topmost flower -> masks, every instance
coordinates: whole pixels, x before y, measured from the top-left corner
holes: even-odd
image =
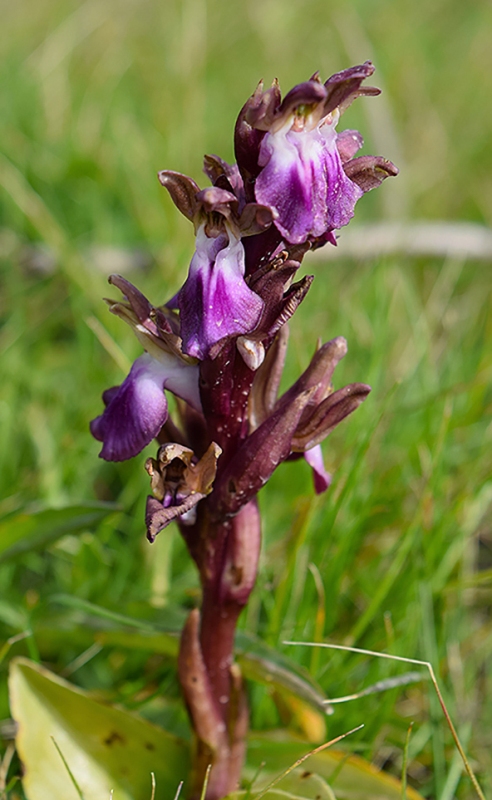
[[[271,208],[275,225],[284,239],[290,244],[335,242],[332,232],[348,223],[353,216],[355,204],[364,192],[380,184],[385,177],[398,173],[393,164],[384,158],[368,156],[352,158],[363,144],[362,136],[352,129],[337,134],[336,128],[340,115],[358,95],[379,95],[379,89],[360,85],[374,72],[373,64],[368,62],[333,75],[323,85],[317,73],[308,81],[293,88],[282,101],[277,82],[265,92],[261,84],[243,108],[236,127],[236,156],[246,187],[253,188],[256,202]]]

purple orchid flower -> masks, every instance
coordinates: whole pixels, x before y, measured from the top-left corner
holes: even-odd
[[[250,289],[245,279],[245,253],[241,238],[257,234],[270,227],[273,217],[271,209],[255,203],[245,204],[241,177],[237,168],[229,166],[216,156],[206,156],[205,169],[209,177],[217,179],[217,185],[201,190],[191,178],[175,172],[161,171],[158,178],[168,190],[181,213],[194,222],[196,234],[196,249],[191,262],[187,280],[171,304],[180,310],[180,330],[184,354],[201,359],[208,357],[213,346],[225,338],[238,336],[251,332],[259,321],[264,305],[262,299]]]
[[[178,295],[177,304],[180,311],[183,350],[186,354],[201,359],[208,355],[212,346],[224,338],[248,333],[254,329],[260,317],[264,304],[260,297],[248,287],[244,279],[245,269],[244,246],[227,225],[226,232],[215,238],[207,237],[203,223],[197,232],[195,253],[192,259],[187,280]]]
[[[256,181],[256,196],[259,202],[269,204],[277,214],[275,225],[289,243],[299,243],[322,236],[328,231],[340,228],[347,224],[353,216],[355,204],[363,193],[359,186],[346,176],[337,147],[337,135],[335,130],[339,114],[328,114],[310,130],[307,120],[305,126],[296,128],[299,118],[293,113],[278,131],[267,133],[261,144],[258,164],[263,167]]]
[[[186,363],[171,355],[166,358],[157,359],[146,353],[135,360],[128,376],[120,386],[111,388],[104,393],[103,398],[107,404],[105,411],[91,422],[90,428],[93,436],[104,444],[99,457],[109,461],[123,461],[136,455],[158,435],[168,416],[168,403],[163,389],[168,389],[191,404],[196,410],[201,410],[198,386],[198,367]]]
[[[354,98],[362,94],[375,96],[380,91],[372,87],[361,87],[362,81],[375,71],[369,62],[334,75],[322,84],[317,74],[310,80],[293,88],[281,102],[277,83],[265,92],[259,87],[244,109],[236,127],[236,148],[240,168],[246,179],[253,180],[256,200],[272,209],[276,228],[289,244],[298,244],[308,241],[319,246],[328,241],[336,245],[333,231],[347,225],[353,215],[356,202],[366,191],[380,184],[385,177],[397,174],[397,169],[390,162],[378,157],[352,158],[364,142],[358,131],[335,132],[340,115]],[[252,173],[253,153],[256,149],[257,166]]]

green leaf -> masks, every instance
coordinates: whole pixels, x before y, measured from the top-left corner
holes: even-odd
[[[10,694],[12,714],[18,726],[16,745],[24,767],[23,785],[28,800],[79,800],[79,796],[61,757],[61,753],[85,800],[109,800],[111,789],[115,800],[151,800],[151,772],[155,774],[157,788],[161,796],[173,796],[179,781],[186,778],[189,770],[188,746],[176,737],[125,711],[102,704],[38,665],[20,657],[12,662],[10,677]]]
[[[87,503],[56,509],[45,509],[32,512],[25,511],[11,515],[0,522],[0,564],[30,551],[44,548],[63,536],[70,533],[76,533],[96,526],[109,514],[118,510],[117,505],[106,503]]]
[[[400,781],[379,770],[363,759],[338,749],[328,749],[309,758],[305,765],[305,770],[319,776],[327,782],[335,793],[337,800],[402,800],[402,786]],[[258,790],[303,755],[309,751],[309,744],[291,738],[284,732],[275,731],[263,734],[253,734],[249,737],[246,775],[252,780],[264,763],[258,783],[255,782],[250,793],[251,800],[258,794]],[[407,800],[424,800],[414,789],[406,786]],[[279,782],[276,788],[283,790],[288,784],[288,776]],[[307,794],[302,796],[309,800],[313,795]]]
[[[186,616],[181,609],[167,608],[160,610],[160,624],[145,620],[139,620],[73,596],[58,594],[51,597],[51,602],[74,609],[82,614],[70,623],[70,630],[63,631],[62,636],[79,636],[83,630],[87,647],[92,643],[93,637],[89,642],[87,635],[91,629],[97,631],[97,641],[103,645],[127,647],[177,657],[180,635]],[[326,697],[322,690],[305,669],[258,638],[240,630],[236,636],[236,657],[245,678],[265,684],[282,694],[286,693],[295,696],[323,714],[330,714],[333,710],[325,703]],[[51,613],[48,625],[38,619],[36,628],[37,638],[42,644],[43,640],[51,642],[57,638],[53,625],[54,618]]]

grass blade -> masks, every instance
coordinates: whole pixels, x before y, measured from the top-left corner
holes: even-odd
[[[84,800],[84,796],[69,766],[67,761],[55,739],[52,735],[51,738],[54,745],[64,765],[66,770],[77,793],[80,799],[80,800]]]
[[[468,775],[480,800],[486,800],[483,792],[473,771],[462,746],[458,735],[450,716],[440,689],[431,663],[426,661],[388,654],[349,646],[326,643],[312,643],[306,642],[284,641],[285,645],[321,647],[357,653],[374,657],[385,658],[426,667],[429,671],[430,676],[445,718]]]
[[[298,767],[309,758],[325,750],[352,734],[363,728],[363,723],[347,732],[323,744],[309,752],[300,758],[279,775],[272,780],[259,794],[255,796],[254,800],[261,800],[266,794],[269,791],[293,770]],[[203,796],[200,800],[204,800]]]

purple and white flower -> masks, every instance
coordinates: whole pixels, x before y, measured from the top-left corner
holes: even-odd
[[[208,355],[212,346],[225,337],[239,336],[251,332],[259,320],[264,304],[260,297],[248,287],[245,281],[245,259],[243,243],[235,235],[229,226],[215,238],[207,237],[203,223],[197,231],[195,253],[191,262],[188,277],[177,298],[177,304],[180,312],[183,353],[203,360]]]
[[[277,82],[264,92],[261,83],[241,112],[236,125],[235,146],[239,169],[247,186],[253,186],[257,202],[270,207],[274,216],[274,224],[286,242],[293,245],[308,242],[317,247],[328,241],[336,243],[333,232],[347,224],[353,216],[355,204],[364,192],[378,185],[389,175],[397,175],[397,169],[384,158],[368,156],[354,159],[354,155],[364,142],[357,131],[335,132],[340,115],[357,96],[380,94],[378,89],[361,85],[375,70],[369,61],[331,76],[323,85],[317,74],[307,81],[294,87],[282,101]]]
[[[275,224],[287,241],[294,244],[322,236],[328,231],[340,228],[347,224],[353,216],[355,204],[363,193],[359,186],[346,176],[337,146],[336,126],[339,115],[331,113],[311,129],[298,124],[299,119],[294,112],[279,130],[267,133],[261,144],[258,164],[263,167],[256,180],[255,191],[258,202],[270,205],[276,213]]]
[[[191,404],[196,410],[201,410],[201,405],[198,386],[198,366],[189,364],[172,355],[163,353],[159,360],[146,353],[135,361],[127,377],[120,386],[107,390],[102,397],[107,404],[104,413],[93,420],[90,426],[92,435],[104,444],[99,457],[111,461],[123,461],[136,455],[158,435],[168,416],[168,406],[164,389],[168,389]]]

